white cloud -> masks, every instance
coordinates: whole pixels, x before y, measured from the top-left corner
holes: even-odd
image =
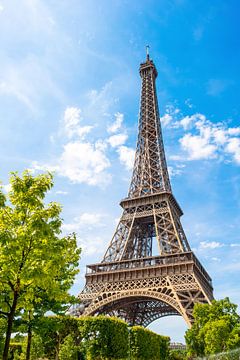
[[[114,98],[113,93],[113,89],[112,82],[108,82],[99,90],[93,89],[87,93],[87,105],[85,106],[84,113],[85,117],[90,118],[88,119],[95,118],[97,113],[98,119],[98,120],[103,117],[106,118],[106,116],[112,116],[109,114],[109,110],[112,104],[114,104],[117,100]]]
[[[89,256],[98,254],[102,254],[104,250],[106,245],[101,237],[97,236],[95,236],[94,239],[92,237],[88,237],[84,238],[80,237],[78,240],[78,244],[81,248],[82,250],[82,254],[86,256]]]
[[[228,130],[228,134],[231,135],[236,135],[234,136],[240,135],[240,127],[235,127],[237,128],[229,128]]]
[[[74,217],[73,221],[70,223],[64,223],[62,227],[64,231],[69,232],[74,232],[78,233],[78,232],[87,228],[93,228],[101,226],[101,227],[105,225],[102,223],[102,219],[106,216],[104,214],[96,213],[90,213],[86,212],[76,217]]]
[[[168,125],[169,125],[173,118],[172,117],[170,114],[167,113],[165,114],[160,118],[161,122],[161,123],[164,127]]]
[[[232,247],[240,247],[240,243],[233,243],[229,245]]]
[[[192,107],[193,109],[193,105],[190,98],[189,98],[184,101],[186,102],[184,102],[187,107],[191,109]]]
[[[28,170],[33,173],[37,171],[42,171],[57,172],[59,170],[59,166],[58,165],[44,164],[40,164],[36,161],[33,161],[31,165],[31,168]]]
[[[64,125],[63,129],[66,134],[69,138],[71,138],[75,135],[77,135],[82,138],[92,130],[93,126],[88,125],[82,126],[80,126],[80,121],[82,120],[81,115],[81,109],[77,107],[67,107],[64,113]]]
[[[102,220],[107,215],[100,213],[90,213],[86,212],[74,217],[72,222],[63,224],[62,228],[64,233],[68,233],[75,232],[77,235],[77,240],[78,244],[82,249],[84,256],[89,256],[98,253],[102,253],[103,249],[105,248],[105,244],[103,240],[96,232],[99,232],[99,228],[105,226]],[[88,235],[91,230],[91,236]],[[94,234],[95,231],[95,235]]]
[[[115,122],[109,126],[108,125],[107,131],[110,133],[115,133],[121,128],[124,117],[125,116],[121,113],[117,112],[114,116],[115,116]]]
[[[62,195],[66,195],[69,193],[66,191],[58,190],[57,189],[56,194]]]
[[[105,170],[110,166],[110,162],[105,153],[103,149],[98,146],[98,144],[93,144],[86,142],[74,141],[76,142],[69,142],[64,146],[64,150],[61,156],[58,170],[60,174],[69,178],[72,182],[79,183],[86,183],[89,185],[105,185],[109,183],[111,179],[111,177]]]
[[[236,137],[228,139],[228,144],[226,146],[226,150],[227,152],[232,154],[233,155],[233,159],[239,164],[240,164],[240,138],[237,138]]]
[[[213,242],[208,242],[202,241],[204,242],[200,242],[200,249],[214,249],[219,248],[223,246],[224,246],[224,245],[218,242],[212,241]]]
[[[126,141],[128,137],[126,134],[116,134],[118,135],[114,135],[110,137],[109,138],[108,140],[109,144],[113,147],[117,147],[123,145]]]
[[[215,145],[211,144],[208,143],[208,137],[195,135],[187,134],[180,139],[180,143],[183,149],[184,150],[188,153],[189,157],[187,158],[190,160],[207,159],[216,157],[216,152],[217,148]]]
[[[135,154],[135,150],[126,146],[120,146],[117,150],[117,151],[119,154],[119,158],[121,163],[125,166],[127,170],[131,170],[133,167]]]
[[[168,171],[169,175],[171,178],[178,175],[181,175],[183,171],[182,168],[183,167],[175,166],[177,167],[168,166]]]
[[[48,171],[55,172],[62,176],[64,176],[74,183],[85,183],[89,185],[104,186],[111,182],[111,175],[106,171],[110,166],[110,162],[105,152],[106,147],[103,142],[99,141],[94,144],[87,142],[75,141],[73,142],[69,142],[64,145],[62,154],[57,162],[56,160],[56,165],[46,164],[40,164],[37,162],[32,162],[32,171]]]
[[[187,116],[185,117],[179,121],[179,124],[185,129],[183,130],[187,130],[195,119],[193,116]]]
[[[102,225],[101,222],[102,218],[104,217],[103,214],[95,213],[87,213],[87,212],[80,215],[79,220],[80,224],[85,225],[92,225],[97,226]]]
[[[214,140],[217,144],[222,145],[226,143],[227,139],[226,132],[225,130],[220,128],[221,129],[217,128],[212,128],[212,132],[214,139]]]
[[[179,115],[180,110],[171,104],[168,104],[165,109],[166,113],[162,116],[160,118],[161,122],[163,126],[164,127],[168,126],[173,120],[177,115],[178,113]]]
[[[179,155],[171,155],[170,154],[169,159],[175,161],[180,161],[185,160],[183,156]]]
[[[81,109],[80,109],[76,107],[67,107],[64,113],[64,121],[65,127],[67,131],[71,131],[71,128],[74,127],[79,124]]]
[[[228,128],[224,122],[214,123],[206,118],[206,116],[200,113],[191,114],[172,122],[171,128],[183,128],[184,131],[189,131],[180,138],[179,142],[184,153],[170,156],[170,160],[194,160],[220,158],[225,159],[227,154],[231,154],[235,163],[240,163],[240,127]]]
[[[186,130],[190,128],[194,125],[196,126],[200,126],[206,122],[206,116],[200,113],[196,113],[190,116],[188,115],[179,120],[176,121],[173,126],[174,127],[176,128],[183,127],[184,130]]]

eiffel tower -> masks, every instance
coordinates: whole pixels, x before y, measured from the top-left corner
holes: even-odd
[[[81,303],[75,311],[76,315],[93,315],[106,314],[120,317],[132,325],[148,326],[151,322],[161,317],[172,315],[181,315],[190,327],[193,320],[192,313],[194,303],[210,303],[213,298],[213,289],[210,277],[192,251],[190,247],[180,221],[183,213],[172,192],[165,155],[159,115],[155,81],[157,77],[157,70],[147,51],[147,57],[145,62],[140,65],[140,74],[142,81],[139,122],[139,128],[133,173],[127,198],[123,199],[120,204],[123,209],[122,216],[101,263],[87,265],[86,284],[79,297]]]

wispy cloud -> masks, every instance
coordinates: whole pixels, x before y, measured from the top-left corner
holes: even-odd
[[[62,229],[64,233],[68,233],[75,232],[77,235],[77,241],[82,250],[82,254],[84,257],[88,257],[94,254],[102,253],[106,245],[104,240],[99,234],[99,230],[105,227],[106,215],[102,213],[88,212],[82,212],[79,216],[75,216],[71,222],[63,224]]]
[[[104,226],[104,223],[101,221],[104,219],[105,215],[98,213],[93,213],[83,212],[85,213],[82,213],[78,216],[74,217],[72,222],[68,223],[65,223],[62,227],[64,231],[71,232],[75,232],[77,233],[81,231],[81,230],[85,230],[91,228],[95,228]]]
[[[82,138],[87,134],[93,129],[93,126],[88,125],[82,126],[80,126],[80,121],[82,120],[81,115],[81,109],[77,107],[67,107],[64,113],[63,125],[63,129],[61,130],[66,133],[67,137],[71,138],[75,135],[76,135]]]
[[[213,96],[217,96],[221,94],[231,85],[232,85],[232,81],[227,80],[223,79],[210,79],[207,84],[206,88],[207,90],[207,94]]]
[[[204,242],[200,242],[200,249],[214,249],[219,248],[224,246],[224,244],[222,244],[219,242],[214,241],[210,242],[202,241]]]
[[[120,162],[125,166],[127,170],[131,170],[133,167],[135,153],[135,149],[125,146],[120,146],[117,150],[117,151],[119,155]]]
[[[61,190],[57,190],[56,193],[58,195],[68,195],[68,192],[66,191]]]
[[[110,133],[116,133],[119,129],[120,131],[123,122],[124,116],[122,113],[116,112],[118,113],[114,114],[115,118],[115,120],[112,124],[107,127],[107,131]]]

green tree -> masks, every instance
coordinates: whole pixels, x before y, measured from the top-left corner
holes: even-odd
[[[40,335],[33,333],[32,335],[31,354],[31,360],[37,360],[43,358],[44,358],[44,341],[41,337]],[[22,348],[21,359],[25,359],[26,357],[28,342],[28,340],[26,336],[23,341]]]
[[[196,304],[193,311],[194,321],[191,329],[187,330],[185,337],[189,356],[202,356],[221,352],[236,348],[240,345],[240,317],[237,313],[237,305],[230,302],[229,298],[227,298],[217,301],[218,300],[213,300],[212,304]]]
[[[61,207],[58,203],[52,202],[46,205],[44,201],[46,194],[53,186],[53,178],[50,173],[33,176],[27,171],[20,177],[17,173],[13,173],[10,179],[11,190],[6,198],[0,190],[0,285],[1,289],[0,298],[0,314],[7,320],[7,325],[3,355],[3,360],[7,360],[14,318],[23,314],[34,314],[37,305],[39,311],[45,292],[48,303],[57,301],[64,303],[67,299],[67,292],[73,283],[77,270],[80,252],[77,247],[75,234],[67,236],[61,236],[61,227],[62,221],[60,217]]]
[[[231,326],[229,322],[225,319],[221,319],[217,320],[214,320],[210,321],[204,326],[205,336],[204,338],[205,342],[205,354],[213,354],[222,352],[227,350],[227,340],[231,331]]]

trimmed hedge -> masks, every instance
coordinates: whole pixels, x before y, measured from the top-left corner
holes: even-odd
[[[132,326],[130,333],[130,340],[131,348],[130,359],[135,360],[163,360],[167,358],[169,353],[169,348],[170,338],[168,337],[162,336],[140,326]]]
[[[75,318],[67,316],[60,317],[44,317],[35,331],[35,337],[43,341],[37,341],[32,353],[34,359],[34,353],[39,353],[38,345],[41,346],[41,354],[47,359],[74,360],[82,359],[89,360],[125,360],[129,359],[134,360],[163,360],[167,359],[169,346],[169,338],[156,334],[151,331],[139,326],[128,327],[127,323],[119,319],[105,316]],[[20,348],[20,344],[12,344],[12,351],[19,352]]]
[[[119,319],[102,316],[96,317],[83,317],[78,319],[78,327],[82,337],[82,347],[84,348],[87,360],[110,359],[114,360],[121,359],[125,359],[128,353],[129,349],[128,328],[126,323]]]

